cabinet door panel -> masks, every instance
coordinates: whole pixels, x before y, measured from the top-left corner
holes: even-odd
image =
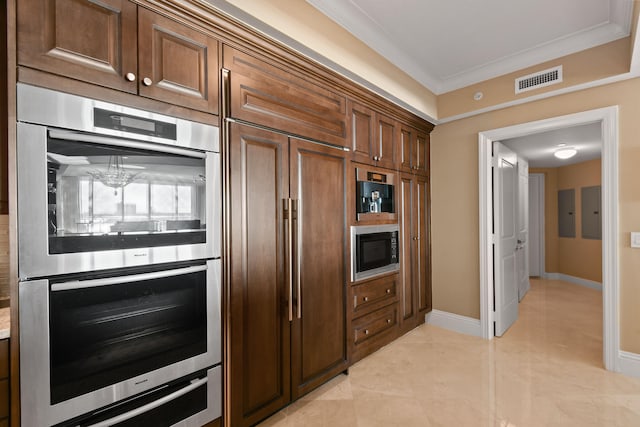
[[[430,192],[429,183],[426,178],[418,176],[416,182],[416,194],[417,212],[416,231],[418,239],[417,244],[416,275],[418,294],[418,309],[421,315],[431,310],[432,306],[431,293],[431,273],[430,234]],[[418,323],[423,323],[425,318],[421,318]]]
[[[382,167],[391,168],[395,167],[397,160],[397,156],[396,125],[394,121],[382,115],[377,115],[376,140],[375,142],[376,146],[375,150],[377,158],[377,165]]]
[[[218,42],[213,38],[141,7],[139,13],[139,69],[140,95],[214,114],[218,114],[218,88],[219,84],[218,61]],[[144,78],[151,79],[151,84],[145,83]]]
[[[399,309],[402,332],[406,332],[415,326],[415,321],[414,317],[417,309],[417,304],[414,289],[414,282],[415,276],[414,272],[415,266],[413,261],[416,255],[415,225],[416,211],[417,207],[414,202],[415,180],[410,176],[401,176],[399,191],[399,201],[401,209],[400,224],[400,260],[401,280]]]
[[[290,133],[320,140],[343,146],[347,145],[346,136],[346,97],[330,90],[307,78],[300,77],[292,72],[248,55],[225,45],[224,50],[224,67],[230,70],[230,116],[284,131]]]
[[[350,101],[349,103],[350,121],[350,130],[349,135],[351,139],[350,143],[354,158],[354,160],[366,163],[373,164],[374,140],[374,123],[373,110]]]
[[[406,172],[412,172],[413,164],[414,149],[415,141],[414,142],[415,135],[415,131],[408,127],[400,125],[400,132],[399,151],[400,149],[399,157],[401,169]]]
[[[290,180],[291,197],[297,201],[296,247],[299,283],[296,301],[301,310],[296,310],[292,332],[292,367],[293,399],[305,393],[347,368],[346,337],[346,262],[345,258],[346,238],[346,206],[347,162],[341,150],[292,139],[290,149]]]
[[[425,175],[429,173],[429,165],[430,157],[429,159],[430,147],[430,138],[429,134],[424,133],[420,132],[416,132],[415,147],[413,151],[414,160],[413,164],[417,173]]]
[[[231,426],[252,425],[287,404],[290,399],[290,329],[287,313],[289,287],[286,275],[283,200],[288,197],[287,164],[287,138],[281,135],[235,124],[230,125],[230,210],[229,223],[230,245],[230,322],[229,326],[230,354],[230,376]]]
[[[22,65],[96,84],[134,93],[137,91],[137,83],[125,80],[125,74],[130,72],[135,74],[137,69],[137,38],[136,5],[126,0],[103,0],[99,1],[77,0],[19,0],[18,5],[18,63]]]

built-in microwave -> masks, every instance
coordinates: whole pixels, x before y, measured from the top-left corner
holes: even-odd
[[[399,270],[398,224],[387,224],[383,225],[359,226],[351,226],[351,239],[352,281],[356,281]]]

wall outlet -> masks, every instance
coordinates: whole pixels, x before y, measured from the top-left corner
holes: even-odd
[[[630,239],[632,248],[640,248],[640,232],[631,232],[630,235],[631,235]]]

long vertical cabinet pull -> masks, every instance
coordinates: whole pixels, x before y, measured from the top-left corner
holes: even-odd
[[[293,203],[294,213],[293,217],[296,224],[296,277],[297,313],[297,318],[301,320],[302,312],[301,280],[301,256],[302,244],[301,240],[302,236],[301,227],[301,200],[294,200]]]
[[[292,236],[293,228],[293,222],[292,199],[288,198],[283,200],[284,204],[284,209],[286,213],[284,217],[287,222],[287,251],[288,273],[289,290],[288,301],[288,320],[293,322],[293,240]]]

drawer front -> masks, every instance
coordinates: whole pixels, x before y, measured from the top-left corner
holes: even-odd
[[[353,323],[354,343],[357,346],[380,335],[386,331],[396,327],[398,318],[396,305],[391,305],[355,320]]]
[[[352,296],[354,317],[376,309],[388,304],[396,300],[397,292],[396,292],[399,275],[395,274],[388,276],[372,280],[356,285],[352,287]]]
[[[238,51],[228,46],[224,46],[224,68],[230,70],[229,86],[230,96],[229,116],[239,119],[302,136],[342,146],[348,145],[346,137],[346,97],[331,91],[321,85]]]

